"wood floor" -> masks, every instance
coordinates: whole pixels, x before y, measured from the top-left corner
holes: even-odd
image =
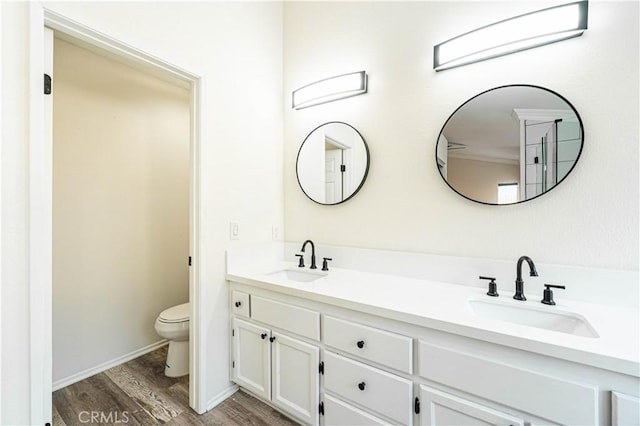
[[[188,376],[177,378],[167,378],[163,373],[167,348],[166,346],[148,354],[59,390],[53,393],[53,426],[100,425],[156,425],[161,424],[173,426],[192,425],[225,425],[288,426],[297,424],[258,400],[241,391],[235,394],[207,413],[200,416],[188,407]]]

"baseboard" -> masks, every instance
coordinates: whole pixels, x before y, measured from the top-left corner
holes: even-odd
[[[60,389],[85,379],[99,373],[148,353],[168,344],[169,342],[166,338],[159,341],[139,349],[96,366],[85,370],[62,379],[53,382],[53,391]]]
[[[212,398],[207,404],[206,412],[214,408],[228,398],[234,394],[239,390],[239,386],[234,384],[221,392]]]

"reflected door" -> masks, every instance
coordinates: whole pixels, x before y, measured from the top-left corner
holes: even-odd
[[[327,203],[332,204],[337,203],[343,200],[343,182],[341,169],[342,161],[342,149],[329,149],[325,151],[325,199]]]

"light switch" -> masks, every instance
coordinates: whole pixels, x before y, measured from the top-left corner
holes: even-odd
[[[230,240],[239,240],[240,236],[239,222],[233,221],[230,222],[229,232],[229,236]]]

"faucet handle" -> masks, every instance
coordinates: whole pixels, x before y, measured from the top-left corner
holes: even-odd
[[[295,254],[295,256],[299,257],[299,262],[298,267],[302,268],[306,265],[304,263],[304,259],[303,254]]]
[[[333,259],[331,258],[323,257],[322,271],[327,271],[329,270],[328,265],[328,261],[332,261]]]
[[[553,298],[553,292],[551,288],[565,289],[566,287],[564,285],[560,285],[544,284],[545,288],[543,292],[543,298],[541,301],[541,303],[549,305],[554,305],[556,304]]]
[[[479,279],[486,280],[490,280],[487,295],[493,297],[498,297],[499,295],[497,291],[497,285],[495,281],[497,279],[494,277],[479,276]]]

